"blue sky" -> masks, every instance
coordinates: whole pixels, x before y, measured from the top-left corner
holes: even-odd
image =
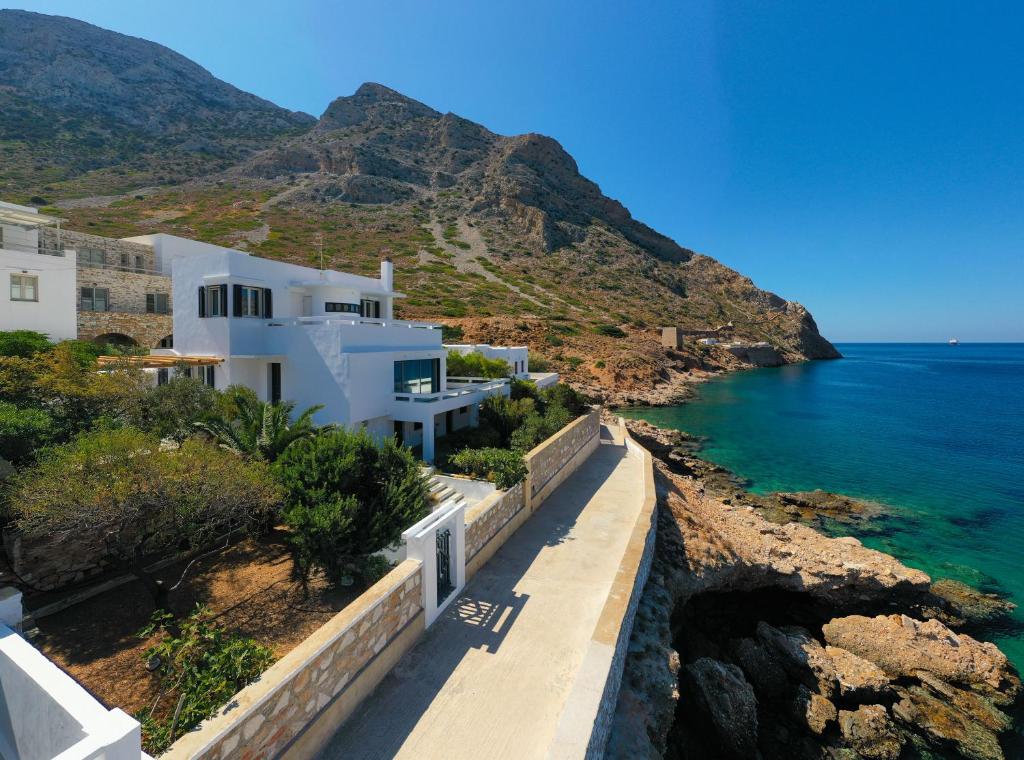
[[[535,131],[556,137],[578,161],[581,171],[657,230],[752,277],[757,284],[809,306],[824,333],[834,340],[1024,340],[1024,44],[1024,7],[1018,3],[910,2],[556,2],[327,2],[323,0],[173,0],[68,0],[20,3],[22,8],[72,17],[168,45],[232,84],[285,106],[319,115],[335,96],[350,94],[364,81],[382,82],[445,112],[450,110],[505,134]]]

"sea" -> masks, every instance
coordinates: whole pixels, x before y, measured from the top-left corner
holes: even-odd
[[[1020,672],[1024,670],[1024,344],[885,344],[838,344],[844,359],[737,372],[701,385],[695,399],[681,406],[633,410],[628,413],[662,427],[678,429],[704,438],[700,455],[749,480],[755,492],[825,490],[881,502],[894,514],[881,531],[858,536],[863,542],[931,575],[933,579],[952,578],[1010,599],[1018,605],[1012,624],[985,637],[1000,646]]]

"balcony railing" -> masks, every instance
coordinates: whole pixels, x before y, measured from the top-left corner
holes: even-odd
[[[4,250],[30,253],[60,257],[65,257],[65,252],[63,249],[49,248],[37,245],[27,245],[16,243],[9,241],[0,241],[0,250]]]
[[[395,401],[418,403],[435,403],[441,401],[468,397],[480,394],[490,394],[509,384],[509,379],[505,378],[498,379],[478,378],[461,378],[470,381],[444,391],[432,393],[395,393]]]
[[[399,320],[389,320],[352,317],[320,316],[310,316],[279,319],[274,319],[268,322],[269,327],[283,327],[315,325],[353,326],[358,325],[374,327],[398,327],[414,329],[439,330],[441,325],[430,323]]]

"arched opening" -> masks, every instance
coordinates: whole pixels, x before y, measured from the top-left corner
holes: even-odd
[[[161,339],[154,348],[165,349],[173,349],[173,334],[165,336]]]
[[[119,347],[138,347],[138,342],[130,336],[120,333],[104,333],[93,338],[93,342],[99,345],[111,345]]]

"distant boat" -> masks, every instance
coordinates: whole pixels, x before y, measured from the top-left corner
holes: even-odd
[[[952,338],[947,342],[952,346],[959,345],[959,340],[956,338]]]

